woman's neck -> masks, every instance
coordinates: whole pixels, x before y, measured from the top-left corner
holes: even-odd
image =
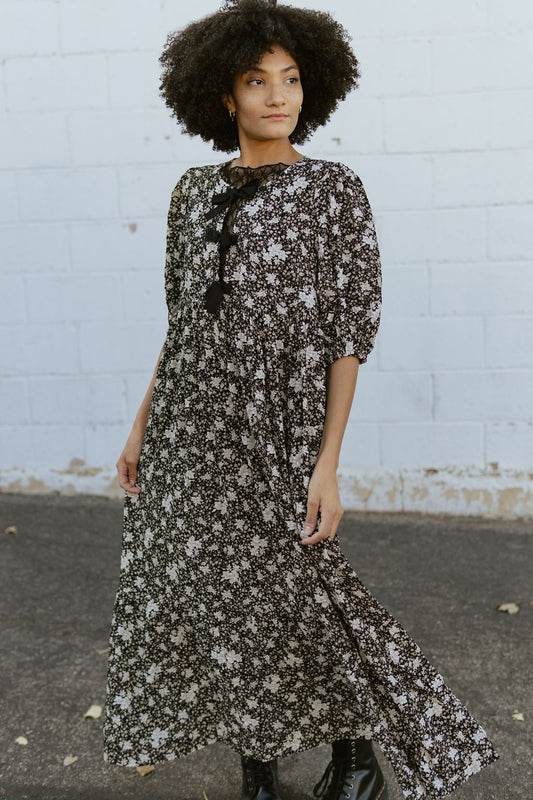
[[[268,158],[267,156],[263,157],[249,158],[243,158],[243,155],[230,162],[229,167],[237,167],[237,166],[254,168],[269,165],[275,163],[284,163],[289,165],[301,160],[305,157],[295,151],[284,155],[286,156]]]

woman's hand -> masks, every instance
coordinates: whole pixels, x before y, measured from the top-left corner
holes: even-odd
[[[120,486],[129,493],[136,494],[142,490],[135,485],[143,438],[137,431],[133,430],[130,435],[122,452],[116,464]]]
[[[324,463],[317,463],[309,483],[308,490],[307,515],[305,525],[305,538],[300,539],[303,544],[314,544],[328,537],[333,540],[340,520],[344,513],[340,499],[336,472],[334,468]],[[314,534],[319,510],[321,518],[319,529]]]

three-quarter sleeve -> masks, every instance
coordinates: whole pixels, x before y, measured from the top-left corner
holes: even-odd
[[[185,219],[191,170],[187,170],[179,179],[172,192],[167,217],[166,244],[164,279],[166,303],[168,311],[168,322],[171,323],[177,312],[180,282],[182,274]]]
[[[321,211],[319,218],[317,292],[321,327],[325,335],[325,353],[328,364],[344,356],[356,355],[363,364],[373,348],[380,321],[381,309],[381,266],[379,250],[372,212],[364,187],[359,177],[346,165],[337,162],[328,176],[323,189]]]

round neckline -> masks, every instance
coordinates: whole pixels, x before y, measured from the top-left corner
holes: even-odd
[[[255,167],[244,165],[234,165],[230,166],[230,162],[226,162],[221,166],[227,166],[228,169],[240,169],[255,170],[270,166],[277,166],[279,165],[292,166],[307,158],[305,155],[301,158],[294,162],[289,163],[285,162],[275,162],[257,166]]]
[[[250,172],[281,165],[285,165],[286,169],[282,170],[280,174],[284,174],[289,169],[305,161],[309,161],[310,159],[306,154],[302,158],[289,164],[285,162],[278,162],[252,167],[239,165],[229,166],[231,162],[230,161],[221,163],[218,170],[226,182],[228,182],[224,177],[224,172],[226,169],[229,173],[233,170],[251,171]]]

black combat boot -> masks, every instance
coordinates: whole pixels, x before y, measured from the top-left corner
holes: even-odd
[[[253,758],[241,755],[241,761],[243,776],[243,787],[241,800],[282,800],[278,783],[278,770],[277,759],[273,759],[267,762],[263,762]]]
[[[350,739],[333,741],[332,748],[332,758],[319,782],[314,787],[312,794],[325,800],[388,800],[388,793],[384,777],[373,751],[372,742],[364,738]]]

